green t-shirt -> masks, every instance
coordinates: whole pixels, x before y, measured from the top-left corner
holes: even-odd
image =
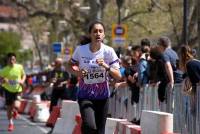
[[[14,93],[18,92],[22,92],[22,87],[18,82],[20,79],[21,81],[22,76],[26,74],[25,73],[22,65],[18,64],[14,64],[14,66],[13,67],[9,66],[4,67],[1,71],[0,69],[0,76],[4,78],[7,78],[9,82],[7,83],[3,83],[2,86],[7,90],[10,92]]]

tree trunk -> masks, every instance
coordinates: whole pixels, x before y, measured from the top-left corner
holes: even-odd
[[[183,5],[183,24],[182,37],[182,41],[185,45],[186,44],[188,43],[188,22],[189,8],[189,0],[184,0]]]
[[[36,50],[38,53],[39,59],[40,69],[43,70],[43,65],[41,53],[39,48],[38,39],[37,35],[36,34],[32,32],[33,39],[36,49]]]
[[[108,0],[90,0],[89,3],[91,8],[90,11],[90,19],[91,21],[98,20],[102,20],[103,16],[103,11],[107,2],[106,1]]]
[[[198,57],[200,57],[200,7],[199,9],[200,4],[200,0],[196,0],[197,4],[197,8],[198,6],[197,11],[197,16],[198,30],[197,34],[198,38]]]

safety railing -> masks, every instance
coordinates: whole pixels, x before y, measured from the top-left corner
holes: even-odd
[[[146,110],[161,111],[166,112],[173,113],[174,117],[174,132],[180,133],[183,134],[200,134],[200,86],[197,86],[197,91],[195,95],[193,96],[188,96],[182,92],[182,88],[181,90],[182,85],[180,84],[175,84],[174,89],[172,90],[166,90],[166,98],[167,98],[164,102],[160,102],[158,99],[158,91],[157,93],[158,88],[159,87],[155,86],[148,85],[142,88],[141,87],[139,102],[137,103],[131,101],[131,92],[129,88],[121,89],[117,89],[117,91],[116,95],[111,98],[110,101],[110,106],[109,113],[110,113],[112,117],[119,118],[125,118],[131,121],[134,119],[140,119],[141,113],[142,110]]]

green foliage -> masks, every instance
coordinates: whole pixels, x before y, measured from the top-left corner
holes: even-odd
[[[17,61],[20,63],[24,64],[26,60],[27,61],[32,59],[32,54],[33,56],[32,50],[28,49],[30,50],[19,51],[17,54]]]
[[[0,48],[4,48],[2,49],[0,49],[0,54],[4,54],[11,51],[15,51],[19,49],[20,47],[20,37],[17,33],[11,32],[0,32]]]
[[[22,61],[30,57],[31,53],[29,52],[23,51],[25,52],[20,52],[21,47],[20,38],[19,34],[18,34],[14,32],[10,32],[6,31],[7,32],[0,32],[0,49],[1,47],[0,52],[0,63],[1,65],[5,65],[5,55],[6,57],[7,53],[12,52],[16,53],[18,59],[18,55],[23,55],[21,54],[26,53],[26,55],[22,56],[20,56],[21,61]]]
[[[0,64],[4,64],[4,58],[8,52],[15,52],[19,50],[20,48],[20,37],[17,33],[11,32],[0,32],[0,49],[1,47],[0,52]]]
[[[182,28],[182,18],[183,4],[181,0],[142,0],[126,0],[123,5],[121,9],[121,19],[125,18],[129,15],[133,13],[138,13],[123,21],[122,22],[122,23],[127,25],[128,27],[128,32],[127,45],[129,42],[133,42],[133,44],[138,44],[142,38],[146,38],[147,37],[153,40],[157,39],[160,36],[165,35],[169,36],[172,40],[173,44],[177,44],[176,40],[173,38],[175,37],[174,28],[175,27],[177,31],[179,36],[181,36]],[[105,23],[108,30],[108,31],[107,35],[111,35],[111,28],[112,24],[116,24],[118,19],[117,5],[116,4],[115,0],[111,0],[106,7],[103,20]],[[169,4],[171,5],[172,9],[171,13],[170,15],[169,8]],[[171,16],[172,16],[174,20],[174,24],[172,24]],[[111,40],[110,36],[106,36],[107,40]],[[156,2],[152,4],[152,1]]]

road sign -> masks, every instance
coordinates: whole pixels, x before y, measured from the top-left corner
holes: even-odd
[[[119,45],[123,45],[125,42],[126,41],[125,38],[114,38],[113,40],[113,44]]]
[[[53,45],[53,52],[56,53],[61,53],[62,49],[62,45],[61,42],[54,42]]]
[[[126,40],[127,36],[127,25],[123,24],[118,25],[120,24],[113,24],[112,27],[112,39],[117,38],[115,37],[121,38],[125,38]]]
[[[125,44],[125,43],[127,36],[127,25],[123,24],[113,24],[112,27],[112,37],[113,43],[117,45],[121,45]]]
[[[72,54],[73,48],[71,47],[66,47],[64,53],[64,54],[69,55],[71,56]]]

